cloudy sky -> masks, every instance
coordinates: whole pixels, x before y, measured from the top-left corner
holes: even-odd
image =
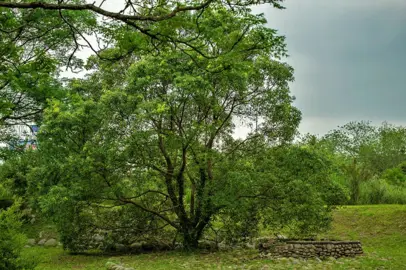
[[[385,120],[397,124],[406,124],[406,0],[341,0],[337,1],[323,0],[285,0],[285,10],[276,10],[270,7],[262,6],[254,9],[255,13],[265,12],[269,27],[278,29],[281,34],[286,36],[290,56],[287,60],[295,69],[295,82],[291,84],[291,89],[296,98],[296,106],[304,113],[300,131],[316,134],[323,134],[337,126],[352,120],[371,120],[375,125]]]

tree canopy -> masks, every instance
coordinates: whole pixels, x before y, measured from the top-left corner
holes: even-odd
[[[252,15],[249,5],[269,2],[279,9],[281,1],[210,1],[126,1],[122,12],[111,12],[103,9],[103,2],[98,5],[77,1],[0,1],[1,31],[5,41],[2,55],[12,62],[3,68],[13,73],[4,77],[3,93],[12,93],[0,114],[9,124],[14,119],[40,122],[39,150],[8,161],[2,173],[16,193],[28,197],[57,224],[65,248],[76,251],[93,248],[91,240],[95,233],[109,233],[103,248],[108,248],[110,241],[134,241],[140,238],[153,238],[159,235],[167,240],[181,241],[185,249],[197,248],[199,239],[210,230],[220,230],[223,238],[232,241],[251,236],[262,226],[270,226],[275,230],[286,230],[293,235],[312,236],[328,227],[331,209],[345,198],[342,188],[330,180],[331,164],[312,149],[291,145],[301,118],[300,112],[293,104],[294,99],[289,90],[289,83],[293,81],[293,69],[281,59],[286,56],[285,39],[274,30],[266,27],[264,15]],[[64,68],[86,70],[86,77],[73,79],[62,79],[59,72]],[[95,53],[84,62],[76,56],[77,51],[86,47]],[[30,118],[32,109],[17,101],[19,95],[28,99],[27,103],[35,107],[35,118]],[[237,126],[246,126],[250,131],[240,139],[235,136]],[[15,48],[17,52],[7,57],[8,47]],[[27,76],[18,75],[25,67]],[[97,50],[91,39],[97,43]]]

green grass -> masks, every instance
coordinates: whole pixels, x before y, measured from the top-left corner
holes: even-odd
[[[406,269],[406,205],[369,205],[367,206],[350,206],[339,209],[335,214],[332,230],[323,237],[347,240],[361,240],[363,244],[365,255],[354,259],[347,259],[329,260],[321,262],[314,260],[307,261],[286,259],[272,260],[259,258],[256,250],[239,250],[231,252],[203,253],[188,254],[177,252],[171,252],[124,256],[110,257],[96,256],[70,255],[59,248],[26,248],[25,256],[34,257],[41,262],[36,270],[67,269],[75,269],[94,270],[105,269],[106,261],[120,262],[137,269],[397,269],[401,270]]]

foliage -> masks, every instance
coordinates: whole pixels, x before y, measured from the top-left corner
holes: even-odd
[[[254,235],[261,220],[272,227],[292,226],[292,233],[303,235],[313,234],[325,228],[330,221],[329,214],[333,205],[341,203],[344,196],[341,189],[329,180],[329,165],[316,154],[299,148],[282,147],[289,144],[295,135],[301,113],[292,105],[293,99],[289,92],[288,82],[293,80],[292,68],[276,59],[285,53],[283,38],[276,35],[275,31],[264,27],[263,15],[253,16],[219,8],[206,10],[199,18],[210,26],[204,34],[213,41],[212,49],[222,51],[230,47],[229,40],[223,39],[225,30],[245,37],[233,46],[233,51],[214,59],[203,57],[197,52],[187,52],[180,50],[161,50],[159,55],[139,54],[112,64],[93,58],[88,63],[92,73],[85,79],[70,81],[66,87],[67,97],[61,100],[55,98],[46,110],[39,138],[42,163],[31,173],[33,185],[43,191],[40,201],[41,210],[52,216],[63,234],[62,239],[67,249],[80,250],[88,248],[82,245],[91,233],[88,224],[99,230],[106,226],[111,230],[127,224],[133,229],[137,228],[142,232],[151,229],[151,234],[165,233],[182,241],[185,248],[196,248],[199,239],[219,219],[240,221],[233,230],[240,238]],[[234,139],[233,134],[237,120],[252,124],[260,119],[245,139]],[[106,222],[119,213],[121,217],[117,222]],[[57,177],[50,175],[49,171],[56,172]],[[113,49],[104,55],[115,54]],[[138,237],[137,232],[132,232],[134,238]],[[129,71],[123,73],[123,66]],[[117,234],[126,234],[129,230]]]
[[[18,210],[19,204],[15,204],[7,210],[0,210],[0,232],[1,230],[0,239],[0,269],[9,270],[23,270],[34,269],[35,265],[33,261],[21,257],[21,253],[26,242],[26,239],[24,235],[20,233],[21,225],[19,218]]]
[[[77,52],[83,49],[91,50],[99,58],[109,63],[122,60],[136,52],[153,54],[169,48],[182,50],[196,61],[198,56],[210,59],[220,57],[225,54],[232,53],[235,47],[244,37],[244,32],[249,30],[251,21],[259,20],[250,14],[249,5],[268,3],[277,8],[282,8],[279,0],[256,1],[251,0],[243,1],[182,1],[148,2],[141,1],[124,3],[121,12],[114,12],[103,9],[104,0],[98,6],[79,0],[62,1],[51,0],[43,2],[24,1],[20,2],[0,1],[0,37],[1,41],[0,50],[0,142],[8,143],[9,137],[4,135],[10,132],[10,125],[33,123],[39,124],[46,101],[52,98],[62,98],[64,94],[61,90],[63,83],[60,72],[63,66],[75,73],[83,70],[83,60],[77,57]],[[220,30],[222,25],[215,20],[207,20],[206,14],[215,10],[221,10],[241,16],[243,23],[248,22],[239,32],[231,28]],[[214,44],[220,40],[212,39],[211,31],[221,35],[224,46],[222,50],[215,50],[207,44]],[[194,56],[188,52],[197,52]],[[93,36],[95,43],[89,36]]]
[[[360,197],[363,192],[363,202],[376,201],[378,197],[382,197],[386,188],[378,181],[373,179],[386,179],[391,185],[402,185],[403,179],[403,174],[400,165],[406,158],[405,152],[406,142],[406,129],[400,126],[391,125],[385,122],[379,127],[372,126],[370,122],[351,122],[332,131],[318,141],[316,139],[313,141],[315,146],[337,164],[339,177],[342,183],[348,187],[351,196],[350,203],[355,204],[360,203]],[[368,190],[361,191],[364,186]],[[391,201],[399,201],[397,200],[386,200],[386,202]],[[367,192],[369,199],[365,199]],[[307,139],[307,143],[312,142],[311,140]]]
[[[274,149],[267,159],[258,160],[256,163],[264,173],[260,177],[265,179],[270,178],[274,181],[265,189],[273,200],[272,203],[268,202],[268,210],[266,211],[269,216],[265,217],[265,225],[271,225],[271,229],[280,228],[288,228],[288,233],[295,237],[311,237],[320,232],[325,230],[329,227],[331,219],[330,212],[335,206],[343,204],[346,199],[345,191],[331,179],[331,174],[333,170],[332,164],[322,156],[311,150],[300,147],[290,147],[287,149]]]
[[[361,121],[363,122],[351,122],[331,132],[321,139],[328,141],[333,148],[332,151],[345,157],[352,161],[356,159],[358,163],[364,164],[372,174],[380,174],[386,169],[394,167],[398,165],[406,159],[406,129],[401,126],[397,126],[391,125],[385,122],[379,127],[372,126],[370,122]]]
[[[86,20],[89,25],[92,19],[82,13],[65,13],[64,18],[60,16],[55,16],[55,12],[51,13],[40,10],[16,10],[0,7],[0,37],[1,41],[0,47],[0,140],[10,126],[17,124],[29,124],[35,122],[39,124],[42,115],[42,111],[48,98],[64,96],[61,91],[61,81],[57,80],[60,69],[68,59],[67,51],[75,46],[69,26],[63,23],[64,19],[73,22]],[[70,66],[75,67],[79,64],[76,58],[70,58]],[[82,31],[86,32],[86,27],[82,24],[77,26]]]
[[[0,165],[0,182],[4,187],[8,191],[16,196],[22,197],[26,197],[29,192],[29,175],[32,169],[37,166],[38,162],[38,154],[34,151],[26,151],[26,152],[16,155],[9,156],[9,157],[4,163]]]
[[[290,233],[301,236],[312,235],[328,227],[333,206],[342,203],[346,197],[341,187],[331,180],[334,173],[330,160],[322,157],[319,152],[299,147],[289,146],[296,134],[301,115],[299,110],[293,106],[294,97],[290,94],[289,83],[293,81],[293,68],[280,60],[287,55],[284,38],[265,26],[266,21],[263,15],[253,15],[247,6],[265,2],[281,8],[280,1],[190,1],[186,4],[175,1],[145,3],[141,1],[136,8],[128,2],[121,13],[107,12],[101,7],[76,1],[0,2],[0,12],[5,15],[0,25],[4,46],[0,56],[12,62],[1,66],[8,73],[3,79],[6,104],[0,114],[9,125],[15,120],[40,122],[39,149],[35,154],[29,153],[9,158],[2,170],[3,178],[16,193],[29,196],[58,225],[65,248],[76,252],[92,248],[90,241],[94,233],[105,232],[109,234],[102,250],[121,238],[133,241],[142,236],[148,237],[159,234],[166,239],[180,240],[187,249],[197,248],[200,237],[218,222],[227,229],[225,238],[253,237],[262,223],[279,230],[289,227]],[[88,74],[82,79],[61,80],[59,70],[64,65],[69,68],[87,68]],[[85,64],[74,56],[78,50],[88,46],[94,53]],[[237,139],[233,136],[239,122],[251,129],[245,138]],[[97,50],[86,37],[92,34],[101,48]],[[19,98],[26,99],[20,109]],[[99,20],[99,15],[113,20]],[[13,48],[10,56],[6,48]]]
[[[396,186],[406,186],[406,174],[405,167],[406,163],[401,163],[400,165],[394,168],[388,169],[384,171],[381,177],[381,178],[386,180],[389,183]]]
[[[150,243],[157,241],[169,243],[173,242],[174,231],[162,226],[162,223],[153,216],[136,208],[129,206],[123,206],[105,205],[96,202],[92,202],[90,206],[88,202],[79,202],[74,197],[75,191],[63,190],[58,187],[54,187],[45,198],[40,198],[40,205],[49,218],[57,225],[60,239],[65,249],[78,252],[96,249],[108,252],[116,251],[118,245],[124,245],[128,248],[132,243],[141,243],[146,241]]]

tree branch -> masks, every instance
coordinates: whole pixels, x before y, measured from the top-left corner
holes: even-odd
[[[0,1],[0,7],[10,8],[25,9],[34,9],[57,10],[72,10],[79,11],[88,10],[107,17],[125,22],[128,20],[139,21],[150,21],[157,22],[169,19],[175,17],[179,13],[187,11],[199,10],[203,9],[211,4],[215,0],[208,0],[199,5],[185,6],[179,6],[174,9],[170,12],[164,15],[158,16],[130,15],[125,14],[118,12],[111,12],[93,4],[66,4],[64,3],[56,4],[40,2],[20,3]]]
[[[130,204],[136,206],[136,207],[141,209],[158,217],[165,221],[169,224],[176,229],[180,229],[180,228],[177,224],[172,221],[167,217],[153,210],[145,208],[145,207],[131,200],[119,198],[119,202],[120,201],[123,203]]]

